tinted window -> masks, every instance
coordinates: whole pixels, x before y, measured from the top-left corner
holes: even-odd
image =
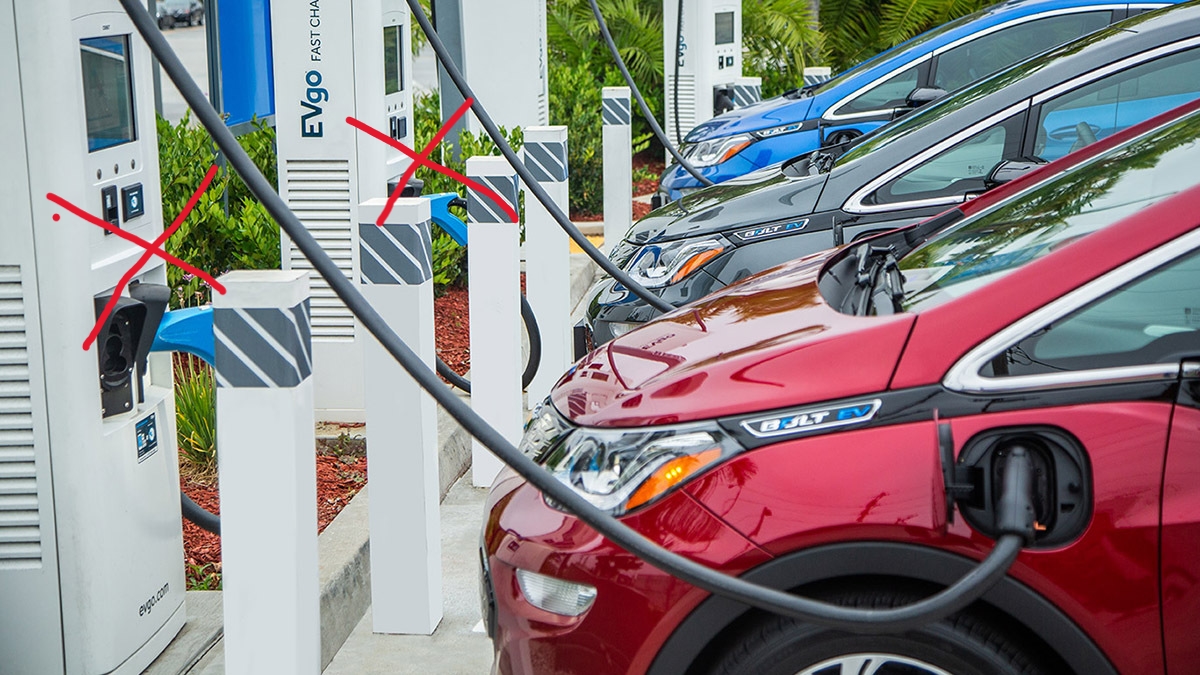
[[[1034,153],[1045,160],[1053,160],[1132,125],[1190,101],[1200,95],[1200,49],[1191,49],[1112,74],[1043,104],[1039,113]]]
[[[992,377],[1014,376],[1173,362],[1200,353],[1200,254],[1193,253],[1159,269],[1091,304],[1046,326],[1007,349],[981,370],[981,375]]]
[[[1019,115],[980,132],[936,155],[883,186],[865,200],[864,204],[891,204],[943,197],[964,198],[969,192],[981,192],[985,189],[984,180],[994,166],[1006,157],[1015,155],[1019,144],[1023,116]]]
[[[894,108],[904,106],[908,96],[917,86],[920,66],[913,66],[875,86],[838,108],[833,114],[840,115],[868,112],[889,111]]]
[[[1172,194],[1200,184],[1200,172],[1194,169],[1200,159],[1200,113],[1193,113],[1182,120],[1093,159],[1031,189],[1017,197],[962,220],[905,256],[899,264],[907,279],[904,308],[918,310],[964,294],[1089,233],[1109,225]]]
[[[939,55],[934,80],[934,86],[950,91],[984,78],[1028,57],[1106,26],[1111,22],[1111,11],[1099,11],[1042,18],[1012,26],[958,46]]]

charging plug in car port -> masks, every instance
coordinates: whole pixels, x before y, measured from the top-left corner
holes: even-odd
[[[948,513],[952,515],[954,503],[971,527],[993,538],[1003,531],[1005,522],[1003,491],[1007,465],[1019,447],[1023,456],[1021,462],[1030,466],[1032,474],[1032,497],[1035,514],[1033,548],[1039,548],[1064,544],[1078,537],[1085,528],[1091,514],[1091,495],[1090,476],[1082,446],[1071,436],[1058,428],[1036,426],[995,429],[978,434],[965,445],[956,462],[946,460],[953,455],[953,443],[949,433],[950,425],[945,423],[938,427],[947,495]]]

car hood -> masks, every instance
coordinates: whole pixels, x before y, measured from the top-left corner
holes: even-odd
[[[799,177],[786,176],[778,167],[772,167],[691,193],[652,212],[633,225],[626,238],[636,245],[714,233],[737,227],[808,215],[814,210],[828,174]]]
[[[842,314],[824,302],[817,285],[818,274],[834,253],[822,252],[785,264],[727,288],[619,337],[585,357],[560,380],[551,395],[555,407],[575,423],[583,426],[620,427],[667,424],[737,415],[885,391],[915,319],[911,314],[860,317]]]
[[[745,107],[726,112],[694,127],[687,135],[684,140],[689,143],[697,142],[712,138],[763,130],[782,125],[806,120],[813,103],[813,97],[807,96],[803,98],[794,99],[778,96]]]

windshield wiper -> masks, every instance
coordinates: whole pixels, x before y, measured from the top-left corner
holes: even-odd
[[[854,286],[842,302],[843,310],[850,304],[853,315],[866,315],[873,306],[878,314],[881,308],[886,308],[885,315],[902,311],[902,302],[904,295],[904,278],[899,269],[894,247],[862,244],[856,253],[857,257]],[[882,304],[879,300],[886,300],[888,304]]]
[[[819,85],[809,85],[799,88],[795,88],[787,91],[782,94],[783,97],[790,100],[796,100],[810,97],[814,95],[814,90]]]
[[[836,157],[832,152],[823,151],[819,149],[812,152],[809,157],[810,168],[815,168],[818,174],[830,172],[833,167]]]

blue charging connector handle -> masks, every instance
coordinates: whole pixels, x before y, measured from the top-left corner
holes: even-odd
[[[199,357],[211,365],[215,363],[214,347],[213,314],[211,305],[170,311],[165,313],[160,324],[151,348],[151,352],[185,352]]]
[[[451,192],[426,196],[431,202],[431,220],[441,227],[460,246],[467,246],[467,227],[464,222],[449,211],[449,207],[457,200],[463,199],[456,193]]]

